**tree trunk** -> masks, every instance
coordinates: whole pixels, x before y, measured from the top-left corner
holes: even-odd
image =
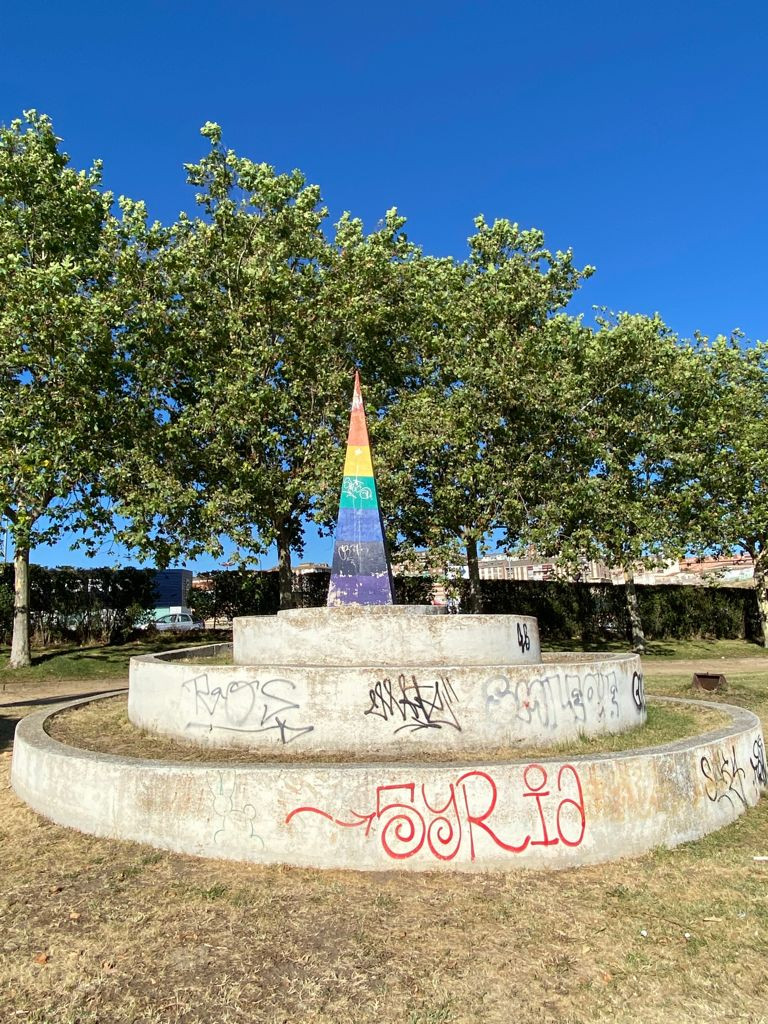
[[[14,600],[12,641],[9,668],[15,668],[29,667],[31,663],[29,628],[29,548],[17,548],[14,555]]]
[[[476,614],[482,612],[482,600],[477,542],[474,538],[465,540],[466,547],[469,585],[468,590],[468,607],[470,612]]]
[[[754,583],[761,630],[763,647],[768,648],[768,581],[766,577],[766,570],[768,562],[761,551],[755,560],[754,571]]]
[[[632,568],[625,568],[625,588],[627,608],[631,627],[633,650],[641,654],[645,652],[646,645],[634,579],[634,574]]]
[[[292,583],[292,571],[289,534],[287,530],[281,528],[277,534],[279,590],[279,610],[294,608],[294,599]]]

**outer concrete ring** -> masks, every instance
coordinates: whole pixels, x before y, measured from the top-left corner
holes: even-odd
[[[728,705],[661,697],[656,700],[712,708],[731,716],[727,727],[660,747],[560,760],[546,757],[539,762],[317,764],[197,764],[136,759],[78,749],[53,740],[43,729],[47,718],[90,700],[70,701],[26,717],[17,726],[12,768],[12,787],[35,811],[58,823],[98,836],[136,841],[191,855],[322,868],[445,870],[557,869],[613,860],[695,839],[726,825],[756,803],[767,783],[764,741],[758,717],[751,712]]]

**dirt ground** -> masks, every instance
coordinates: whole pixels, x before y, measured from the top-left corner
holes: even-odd
[[[283,1024],[288,1022],[442,1024],[659,1022],[768,1024],[768,861],[754,859],[768,855],[768,799],[727,828],[699,842],[625,862],[552,874],[520,870],[498,875],[325,872],[201,860],[79,834],[40,819],[15,797],[8,785],[12,723],[25,713],[69,697],[95,692],[92,683],[8,687],[0,697],[0,874],[0,1021],[66,1024]],[[99,683],[99,692],[125,686],[125,678]],[[689,671],[683,662],[675,662],[673,675]]]

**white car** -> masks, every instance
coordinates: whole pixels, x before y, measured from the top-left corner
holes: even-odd
[[[166,614],[155,621],[151,624],[157,631],[177,631],[200,630],[205,628],[205,622],[188,612]]]

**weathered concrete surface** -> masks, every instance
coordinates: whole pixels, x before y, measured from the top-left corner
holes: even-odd
[[[249,748],[291,744],[291,749],[320,752],[361,751],[371,755],[399,749],[405,758],[415,749],[475,750],[503,746],[555,745],[574,738],[630,730],[646,722],[641,664],[637,655],[559,656],[536,665],[372,663],[357,666],[289,665],[262,661],[258,666],[193,663],[196,649],[130,659],[129,720],[145,730],[194,740],[204,746],[241,746]]]
[[[248,616],[235,618],[233,625],[233,657],[236,664],[283,666],[303,665],[330,666],[382,665],[423,667],[438,665],[466,665],[479,666],[538,663],[541,659],[537,619],[527,616],[501,615],[445,615],[430,606],[349,606],[299,609],[280,612],[275,616]]]
[[[58,743],[45,733],[44,722],[55,711],[84,702],[76,701],[26,717],[17,728],[12,769],[12,787],[32,808],[56,822],[96,835],[127,839],[199,856],[326,868],[493,871],[519,868],[555,869],[616,859],[698,838],[731,822],[756,802],[767,782],[764,743],[759,721],[752,713],[725,705],[704,704],[731,715],[730,726],[684,742],[621,754],[524,763],[318,765],[314,764],[221,766],[136,760],[82,751]]]

